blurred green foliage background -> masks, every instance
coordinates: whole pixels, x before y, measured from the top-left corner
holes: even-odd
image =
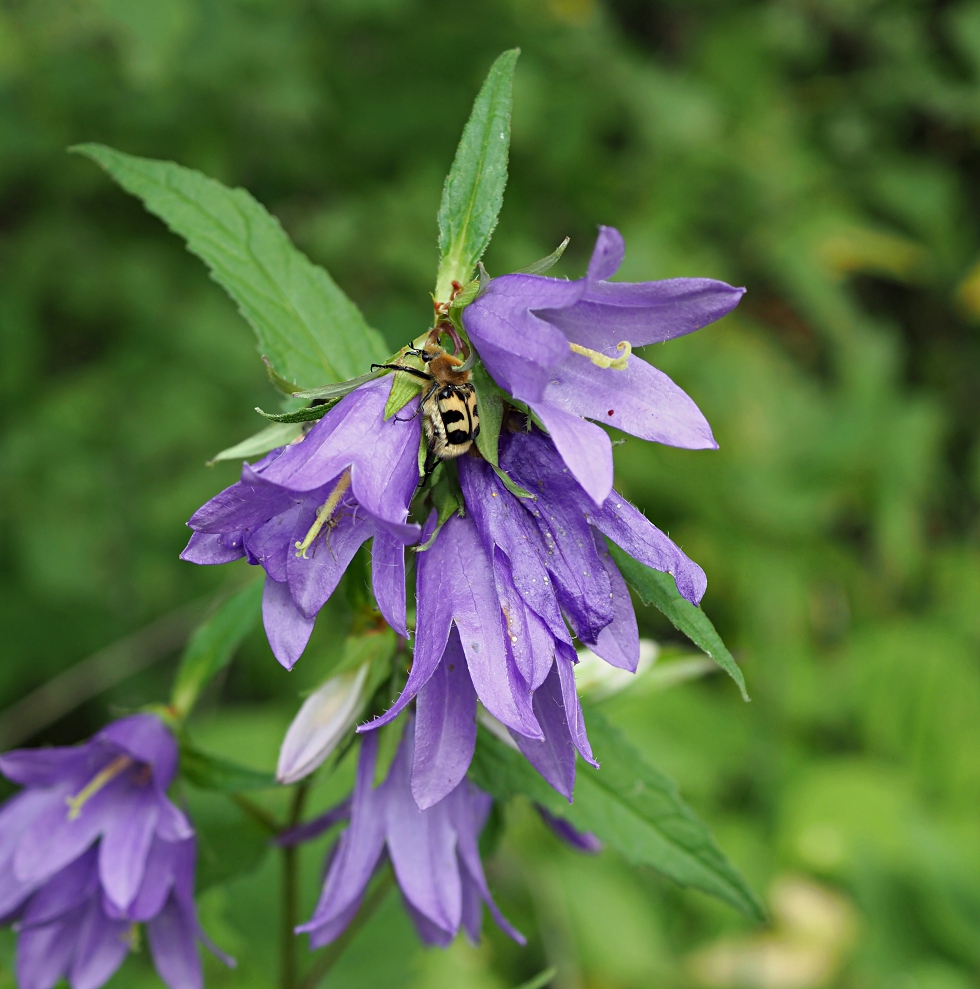
[[[726,678],[649,678],[603,704],[654,764],[671,773],[732,858],[773,905],[774,926],[759,932],[727,908],[627,866],[610,853],[587,859],[562,849],[526,808],[516,807],[489,869],[502,906],[532,939],[523,952],[491,932],[482,948],[423,953],[393,897],[364,930],[327,986],[508,989],[554,963],[556,989],[679,987],[966,989],[980,978],[980,328],[980,2],[971,0],[276,0],[5,0],[0,6],[0,622],[0,705],[5,707],[99,649],[150,626],[33,708],[27,742],[75,742],[114,715],[162,695],[195,603],[247,573],[180,564],[185,518],[238,470],[204,460],[262,426],[252,406],[275,407],[246,323],[175,237],[66,146],[90,140],[188,165],[253,192],[398,347],[427,325],[436,259],[434,218],[444,174],[480,80],[498,51],[519,44],[510,186],[487,264],[492,274],[517,269],[573,238],[557,274],[580,275],[598,222],[619,226],[628,241],[624,280],[704,274],[749,286],[743,306],[720,324],[646,354],[694,397],[714,425],[720,452],[681,452],[630,440],[617,449],[620,487],[707,569],[705,608],[742,663],[754,701],[746,706]],[[197,719],[201,743],[269,769],[301,691],[316,683],[343,618],[323,616],[318,647],[286,675],[257,633]],[[201,895],[205,926],[241,961],[237,973],[209,967],[210,986],[270,986],[276,966],[277,864],[234,809],[192,794],[202,828],[238,842],[240,877]],[[133,957],[110,985],[156,985],[144,955]],[[653,612],[640,611],[645,634],[686,649]],[[317,886],[321,846],[304,858],[308,911]],[[12,986],[10,934],[0,944],[1,985]],[[204,880],[218,878],[203,841]]]

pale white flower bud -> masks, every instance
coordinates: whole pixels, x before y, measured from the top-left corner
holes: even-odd
[[[306,699],[287,731],[281,747],[276,774],[280,783],[291,784],[309,775],[327,759],[359,716],[365,699],[364,692],[370,664],[365,663],[359,667],[332,677]]]

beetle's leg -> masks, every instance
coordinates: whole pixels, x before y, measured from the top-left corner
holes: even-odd
[[[393,364],[372,364],[370,369],[373,371],[379,369],[386,369],[405,372],[410,374],[423,380],[432,381],[432,376],[426,372],[408,366]]]

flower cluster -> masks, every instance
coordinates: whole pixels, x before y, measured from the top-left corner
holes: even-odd
[[[360,546],[372,539],[372,584],[381,615],[407,640],[404,546],[417,542],[415,638],[407,684],[387,711],[357,729],[364,736],[353,797],[321,821],[297,830],[297,841],[349,815],[349,824],[331,853],[323,893],[312,919],[301,927],[315,947],[335,939],[353,917],[386,848],[410,914],[425,942],[446,945],[461,927],[476,938],[481,901],[515,938],[490,898],[475,843],[491,801],[466,778],[476,746],[478,704],[503,725],[526,758],[559,793],[573,800],[576,754],[596,766],[575,686],[576,640],[614,667],[634,672],[640,655],[638,629],[629,591],[609,552],[608,540],[648,567],[673,575],[680,594],[696,605],[706,589],[705,573],[613,488],[611,442],[601,423],[649,440],[693,449],[715,447],[710,428],[693,401],[664,374],[632,353],[632,349],[692,332],[732,310],[744,291],[706,278],[637,283],[609,283],[624,257],[623,239],[615,229],[602,227],[586,276],[576,282],[521,274],[492,279],[462,312],[462,328],[484,367],[513,403],[499,438],[498,469],[471,450],[454,462],[463,508],[446,514],[419,482],[420,404],[410,404],[409,414],[385,418],[392,377],[370,380],[339,401],[301,440],[243,468],[242,479],[203,506],[188,522],[194,533],[182,557],[196,563],[220,563],[243,557],[266,570],[263,621],[275,656],[290,669],[306,646],[316,617]],[[361,709],[365,670],[329,682],[305,703],[282,748],[279,779],[293,782],[317,768]],[[410,712],[400,748],[384,784],[373,788],[377,728]],[[578,848],[595,851],[597,842],[543,811],[547,823]]]
[[[188,819],[165,795],[177,766],[177,746],[161,720],[148,714],[131,716],[110,725],[85,744],[76,747],[13,751],[0,756],[0,772],[24,788],[0,808],[0,915],[5,923],[16,922],[19,932],[16,967],[20,989],[49,989],[65,977],[73,989],[94,989],[109,979],[135,944],[137,925],[144,924],[156,970],[170,989],[194,989],[203,985],[197,941],[202,940],[225,961],[233,963],[207,942],[197,920],[194,903],[195,835]]]

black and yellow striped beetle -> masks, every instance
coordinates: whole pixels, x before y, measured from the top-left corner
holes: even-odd
[[[372,370],[383,368],[407,373],[430,383],[430,387],[424,391],[419,408],[431,457],[444,460],[453,459],[467,453],[478,435],[480,427],[475,388],[470,380],[469,362],[449,353],[438,344],[429,342],[423,349],[410,349],[406,352],[421,359],[425,366],[424,370],[400,364],[372,364]]]

